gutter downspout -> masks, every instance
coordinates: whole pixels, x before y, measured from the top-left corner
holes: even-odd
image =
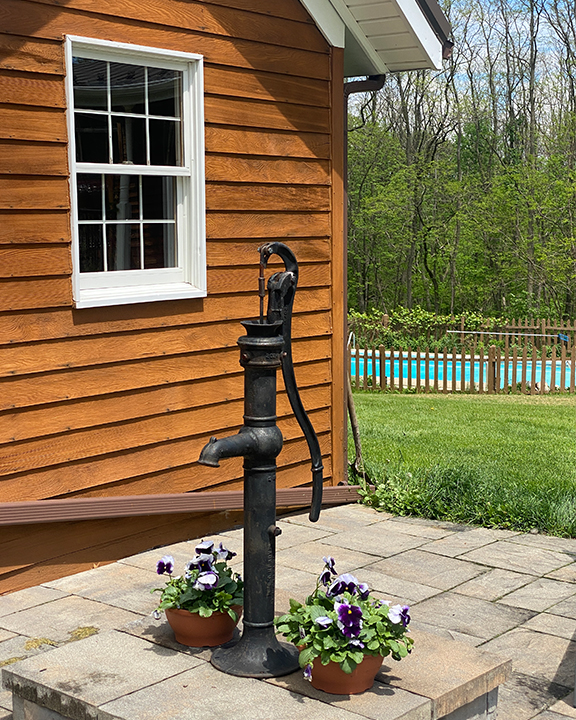
[[[348,218],[348,100],[350,95],[361,92],[378,91],[383,87],[386,75],[374,75],[365,80],[355,81],[344,83],[343,102],[344,106],[343,141],[343,163],[344,167],[343,190],[344,201],[343,206],[343,228],[345,252],[344,257],[344,269],[343,278],[344,290],[343,294],[345,306],[344,311],[344,317],[347,318],[347,276]],[[345,356],[344,363],[346,370],[346,396],[347,406],[353,433],[356,456],[354,462],[354,466],[357,473],[362,472],[362,457],[360,436],[351,389],[350,372],[348,364],[348,348],[346,343],[344,349]],[[347,459],[347,443],[345,439],[343,451]]]

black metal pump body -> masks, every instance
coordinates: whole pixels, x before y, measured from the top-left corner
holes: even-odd
[[[201,464],[217,467],[221,458],[240,456],[244,457],[244,602],[243,633],[238,643],[232,647],[215,649],[211,661],[215,667],[232,675],[261,678],[285,675],[298,669],[298,651],[291,645],[279,642],[274,632],[275,540],[281,531],[276,524],[276,458],[282,449],[283,437],[276,423],[276,378],[278,368],[282,367],[285,384],[292,408],[308,442],[312,458],[313,496],[310,519],[316,522],[320,511],[323,481],[321,455],[316,435],[302,405],[295,382],[291,354],[291,315],[298,277],[298,267],[292,251],[283,243],[270,243],[260,247],[260,316],[258,320],[242,322],[247,334],[239,338],[240,363],[244,369],[244,424],[236,435],[220,439],[212,438],[202,451],[199,460]],[[266,318],[263,311],[265,292],[264,270],[272,253],[280,255],[287,270],[273,275],[268,282],[268,306]]]

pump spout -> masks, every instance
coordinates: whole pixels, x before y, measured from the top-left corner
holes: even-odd
[[[219,467],[219,460],[223,458],[242,457],[249,459],[255,459],[259,457],[270,457],[275,458],[279,453],[282,447],[282,436],[280,430],[276,427],[253,427],[243,426],[237,434],[220,439],[212,437],[202,450],[198,462],[203,465],[214,467]]]

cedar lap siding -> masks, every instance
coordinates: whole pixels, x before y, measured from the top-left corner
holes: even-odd
[[[2,383],[0,418],[0,502],[185,492],[206,489],[241,489],[241,459],[224,460],[219,470],[197,465],[198,454],[211,435],[234,434],[242,422],[243,380],[236,340],[243,332],[238,321],[257,315],[257,247],[266,240],[287,241],[299,260],[301,272],[293,325],[296,374],[304,404],[319,435],[327,484],[337,484],[343,473],[343,363],[330,360],[343,357],[342,164],[342,49],[331,49],[298,0],[213,0],[209,2],[174,0],[1,0],[0,11],[0,343]],[[64,39],[67,34],[204,55],[206,172],[207,297],[83,309],[73,308]],[[162,544],[204,535],[239,521],[240,514],[175,515],[0,527],[0,593],[10,592]],[[278,397],[279,425],[286,441],[279,460],[278,487],[310,483],[310,462],[306,444],[283,392]]]

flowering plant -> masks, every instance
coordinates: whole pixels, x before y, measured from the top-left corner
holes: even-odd
[[[204,540],[195,547],[196,556],[186,564],[185,573],[180,576],[174,576],[174,558],[166,554],[157,563],[157,574],[170,576],[164,588],[156,588],[151,592],[161,592],[161,600],[156,612],[159,617],[159,611],[173,608],[186,610],[204,617],[209,617],[215,612],[227,612],[235,622],[239,618],[232,608],[243,604],[243,581],[238,573],[232,573],[226,562],[237,554],[225,548],[221,542],[216,549],[212,541]]]
[[[338,663],[345,673],[351,673],[366,655],[386,657],[390,653],[395,660],[400,660],[412,651],[413,639],[407,636],[410,619],[408,606],[394,605],[371,597],[368,585],[360,582],[352,575],[347,573],[337,576],[334,558],[324,557],[325,566],[317,581],[315,590],[303,604],[291,599],[289,613],[275,619],[275,624],[279,633],[301,648],[299,662],[304,671],[304,677],[310,681],[314,662],[318,657],[324,666],[331,661]]]

